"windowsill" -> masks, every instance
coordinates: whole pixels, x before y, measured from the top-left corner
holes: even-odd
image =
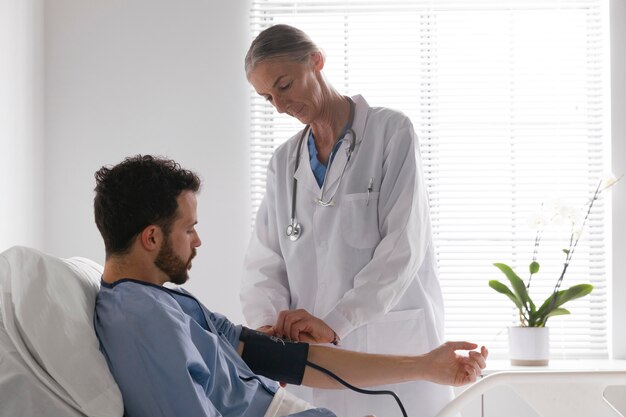
[[[568,360],[550,360],[549,366],[515,366],[511,365],[509,360],[487,360],[487,366],[481,374],[485,376],[500,371],[563,371],[586,370],[590,371],[599,370],[626,370],[626,360],[578,359],[572,359]]]

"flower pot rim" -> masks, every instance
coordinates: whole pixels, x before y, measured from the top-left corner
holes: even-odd
[[[518,325],[514,326],[507,326],[510,328],[523,328],[536,329],[549,328],[549,326],[525,326]]]

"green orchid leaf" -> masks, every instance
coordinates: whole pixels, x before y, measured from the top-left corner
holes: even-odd
[[[553,310],[548,314],[547,314],[544,320],[545,322],[550,317],[561,315],[566,315],[570,314],[570,311],[566,309],[562,308],[557,308]]]
[[[530,274],[537,274],[540,268],[540,264],[538,262],[534,261],[530,263],[529,268]]]
[[[529,295],[529,297],[528,301],[529,305],[528,316],[529,326],[532,327],[530,323],[536,320],[537,316],[536,306],[532,300]]]
[[[529,297],[526,287],[523,281],[508,265],[501,263],[494,263],[494,267],[495,266],[503,272],[508,279],[512,286],[514,292],[517,297],[522,303],[522,305],[533,304]]]
[[[553,296],[551,295],[546,299],[538,311],[538,315],[541,317],[547,317],[551,312],[553,310],[558,308],[565,303],[572,300],[586,296],[593,290],[593,285],[589,284],[579,284],[571,287],[566,290],[557,291],[555,302],[551,309],[549,309]]]
[[[593,289],[593,285],[589,284],[578,284],[567,289],[561,297],[560,299],[557,299],[558,305],[559,306],[571,300],[583,297],[591,293]]]
[[[553,297],[552,293],[544,302],[541,306],[538,311],[538,316],[543,317],[548,313],[548,309],[551,303]],[[557,300],[566,291],[562,290],[557,292],[556,297]],[[556,301],[553,307],[554,308],[556,308]]]
[[[504,284],[496,280],[489,280],[489,286],[496,291],[505,295],[511,299],[518,309],[522,310],[522,303],[510,289]]]
[[[543,318],[539,327],[543,327],[546,325],[547,321],[550,317],[562,315],[566,315],[570,314],[570,311],[566,309],[562,308],[558,308],[554,309]]]

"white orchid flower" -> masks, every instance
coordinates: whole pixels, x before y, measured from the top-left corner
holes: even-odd
[[[549,223],[559,226],[569,226],[577,221],[578,215],[578,211],[563,198],[552,198],[546,206],[548,212],[547,214],[550,220]]]
[[[547,204],[545,204],[546,209],[553,214],[559,214],[562,208],[562,207],[567,205],[565,200],[563,198],[559,197],[554,197],[549,200]]]
[[[581,220],[581,214],[580,209],[572,206],[567,206],[565,205],[560,208],[559,214],[558,212],[559,217],[570,224],[575,224]]]
[[[602,181],[600,186],[600,190],[602,191],[609,188],[619,181],[623,176],[622,174],[618,179],[613,173],[607,173],[603,175]]]
[[[539,211],[534,213],[529,216],[528,221],[528,225],[530,230],[536,230],[543,229],[549,222],[549,217],[543,211]]]

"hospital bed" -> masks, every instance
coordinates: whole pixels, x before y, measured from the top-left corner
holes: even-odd
[[[572,371],[561,371],[539,370],[522,371],[516,370],[496,372],[483,377],[462,392],[439,413],[436,417],[454,417],[473,401],[492,390],[504,386],[509,387],[520,397],[541,417],[618,417],[624,416],[605,399],[604,393],[607,387],[617,385],[622,386],[626,385],[626,371],[622,370]],[[508,415],[515,410],[503,410],[496,415]]]

